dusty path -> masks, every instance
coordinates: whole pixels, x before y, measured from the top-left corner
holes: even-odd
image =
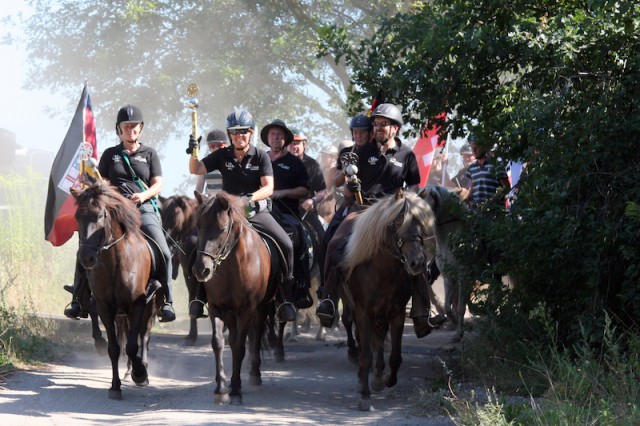
[[[347,360],[344,330],[331,330],[324,341],[316,341],[313,332],[301,333],[297,343],[286,343],[286,362],[277,364],[268,353],[262,365],[263,385],[258,387],[247,384],[248,362],[243,365],[243,406],[220,406],[213,403],[214,360],[209,342],[210,334],[203,329],[196,346],[183,346],[183,334],[154,334],[150,351],[150,386],[137,388],[131,381],[123,382],[123,399],[119,401],[108,400],[107,395],[111,374],[110,364],[107,357],[100,357],[92,347],[87,320],[78,323],[88,336],[87,343],[81,350],[65,359],[11,375],[0,391],[0,425],[88,425],[109,423],[124,424],[194,425],[209,424],[341,424],[448,425],[453,424],[446,416],[424,417],[416,416],[417,386],[426,386],[440,364],[439,357],[447,357],[447,344],[452,332],[439,330],[422,339],[415,338],[410,320],[405,328],[402,364],[397,385],[372,396],[375,411],[366,413],[357,411],[356,367]],[[225,353],[225,371],[230,375],[230,350]],[[201,328],[208,326],[208,320],[200,320]]]

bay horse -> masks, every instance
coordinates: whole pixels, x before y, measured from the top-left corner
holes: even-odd
[[[238,197],[222,191],[212,197],[205,198],[198,192],[194,193],[199,204],[197,216],[198,249],[192,269],[195,276],[205,287],[213,331],[211,343],[216,362],[216,386],[214,397],[216,403],[242,404],[240,372],[246,350],[245,345],[248,335],[251,366],[249,377],[251,384],[258,385],[262,383],[260,369],[260,353],[268,312],[272,309],[277,289],[283,278],[279,255],[275,246],[267,244],[246,219],[243,201]],[[229,344],[232,354],[232,374],[229,388],[227,388],[223,362],[224,339],[223,334],[224,324],[229,330]],[[275,349],[284,352],[281,332]],[[285,323],[281,323],[281,331]]]
[[[182,195],[166,197],[159,196],[162,223],[163,227],[166,231],[167,241],[172,253],[173,271],[173,280],[177,278],[181,266],[188,293],[190,320],[189,332],[185,338],[185,343],[190,345],[195,344],[198,335],[197,320],[202,314],[198,314],[204,311],[203,305],[206,301],[206,295],[203,287],[195,278],[191,270],[191,266],[195,260],[197,246],[196,223],[197,218],[198,200]]]
[[[358,376],[360,396],[357,408],[361,411],[368,411],[372,409],[370,398],[369,375],[373,362],[373,353],[377,355],[371,388],[377,391],[397,384],[397,373],[402,362],[401,347],[407,304],[411,296],[412,282],[414,277],[424,272],[427,262],[426,242],[433,237],[434,216],[428,204],[415,193],[398,190],[396,194],[387,196],[375,202],[356,217],[352,233],[347,244],[342,265],[345,271],[344,298],[352,308],[360,345]],[[390,372],[383,377],[385,367],[384,342],[389,332],[391,348],[388,360]]]
[[[122,399],[122,394],[118,366],[119,357],[123,348],[128,358],[128,373],[138,386],[146,386],[148,382],[148,347],[152,324],[162,296],[155,300],[155,291],[161,288],[156,275],[152,273],[152,255],[148,244],[140,229],[141,225],[140,215],[135,205],[105,181],[98,181],[83,189],[70,189],[77,203],[76,220],[78,224],[79,243],[78,261],[88,272],[88,279],[96,304],[97,313],[105,328],[108,342],[108,352],[112,367],[112,380],[108,395],[109,399]]]
[[[436,264],[443,278],[444,288],[444,307],[437,299],[430,288],[431,301],[440,304],[438,311],[444,310],[447,317],[456,327],[456,333],[453,339],[454,342],[459,342],[463,336],[463,325],[465,312],[471,289],[460,284],[461,278],[465,276],[463,272],[464,265],[458,261],[453,252],[451,246],[452,239],[457,237],[464,230],[465,224],[465,217],[467,210],[456,193],[445,187],[433,185],[428,185],[420,194],[430,207],[434,215],[435,254]]]

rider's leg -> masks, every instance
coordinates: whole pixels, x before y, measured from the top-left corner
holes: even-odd
[[[248,220],[260,230],[267,233],[275,239],[277,244],[282,248],[286,261],[286,265],[283,265],[283,273],[285,278],[282,284],[282,291],[277,292],[276,300],[280,303],[276,312],[277,320],[284,321],[294,321],[296,317],[296,312],[292,302],[294,286],[293,267],[294,256],[292,242],[288,235],[269,212],[265,211],[256,214]]]
[[[428,286],[426,274],[424,273],[410,278],[412,281],[412,306],[409,314],[413,321],[415,334],[419,338],[423,337],[429,334],[431,330],[443,324],[446,319],[443,315],[439,314],[433,318],[429,318],[430,314],[430,302],[426,286]]]
[[[172,294],[172,277],[173,275],[171,253],[165,238],[164,233],[160,224],[160,219],[151,206],[147,207],[147,203],[140,207],[142,224],[141,228],[143,233],[149,238],[155,242],[161,251],[166,269],[166,275],[160,279],[165,297],[164,303],[160,310],[160,322],[169,322],[175,320],[175,312],[172,306],[173,299]]]
[[[307,232],[299,219],[295,218],[294,226],[297,234],[295,239],[294,248],[295,279],[294,300],[295,307],[299,309],[307,309],[313,305],[313,301],[309,293],[310,281],[309,258],[307,241],[305,237]]]
[[[85,270],[77,260],[74,275],[74,283],[72,289],[72,300],[69,306],[64,311],[65,316],[72,319],[80,319],[80,317],[86,318],[88,315],[87,311],[89,306],[85,303],[85,309],[82,309],[82,301],[89,298],[87,293],[88,289],[87,275]]]

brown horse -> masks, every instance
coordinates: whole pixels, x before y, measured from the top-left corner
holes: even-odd
[[[141,225],[139,212],[133,203],[125,198],[106,182],[97,182],[82,190],[71,190],[77,204],[76,218],[78,225],[79,241],[78,260],[88,272],[88,279],[96,304],[97,312],[105,328],[108,340],[108,352],[112,366],[112,382],[108,394],[109,399],[122,399],[121,382],[118,371],[118,361],[123,345],[128,358],[129,371],[134,382],[140,386],[148,385],[148,346],[153,319],[158,307],[155,302],[155,290],[162,287],[152,274],[152,259],[149,246],[140,230]]]
[[[261,344],[269,309],[273,307],[273,303],[279,283],[283,279],[276,248],[266,244],[246,219],[242,200],[223,191],[213,197],[205,198],[196,191],[196,198],[200,204],[197,218],[198,250],[193,268],[194,275],[205,286],[213,332],[211,343],[216,361],[216,387],[214,396],[217,403],[242,404],[240,368],[245,355],[245,342],[249,335],[251,364],[250,384],[261,385],[260,356]],[[224,324],[229,328],[229,341],[233,362],[230,389],[226,387],[223,361],[224,338],[222,333]],[[283,352],[281,332],[278,345]]]
[[[401,343],[405,320],[406,306],[410,298],[413,277],[424,272],[427,261],[425,244],[432,236],[434,219],[431,210],[425,201],[416,194],[400,190],[395,194],[381,199],[373,204],[356,217],[351,236],[347,244],[343,261],[346,281],[343,290],[344,299],[352,306],[360,345],[358,376],[360,395],[358,410],[371,411],[369,375],[373,362],[373,353],[377,356],[372,388],[378,391],[397,384],[397,373],[402,360],[401,353]],[[391,352],[388,359],[390,371],[383,379],[385,365],[384,352],[384,340],[390,331]]]
[[[185,338],[185,344],[195,344],[198,335],[197,324],[198,317],[204,317],[203,311],[206,298],[203,287],[194,277],[191,270],[191,266],[195,260],[197,245],[196,227],[198,203],[197,199],[184,196],[178,196],[164,197],[160,196],[159,201],[163,227],[166,231],[168,245],[172,250],[173,273],[174,281],[181,266],[188,293],[190,320],[190,326],[188,334]]]

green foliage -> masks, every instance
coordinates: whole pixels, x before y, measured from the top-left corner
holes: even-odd
[[[373,36],[354,47],[340,38],[328,41],[353,69],[357,99],[383,88],[389,100],[404,106],[406,119],[418,130],[427,119],[443,111],[450,113],[443,130],[456,136],[472,130],[487,148],[495,144],[497,157],[527,162],[526,173],[518,184],[518,198],[508,213],[492,205],[471,218],[470,232],[460,241],[460,258],[473,259],[475,271],[510,275],[515,288],[508,296],[499,283],[491,286],[490,310],[498,317],[510,312],[531,310],[543,302],[558,325],[558,341],[569,346],[581,339],[580,323],[596,348],[600,344],[606,311],[621,328],[637,331],[640,312],[640,249],[637,244],[640,222],[625,214],[627,204],[640,200],[640,152],[637,148],[640,132],[640,5],[636,2],[512,2],[460,1],[420,2],[410,13],[398,14],[384,21]]]

